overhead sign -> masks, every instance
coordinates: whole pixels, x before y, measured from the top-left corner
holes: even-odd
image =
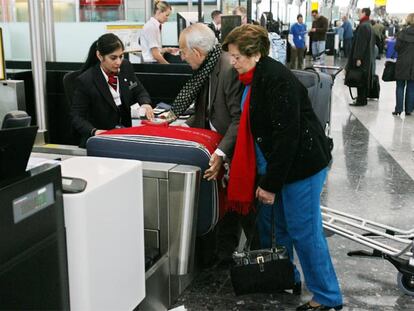
[[[142,31],[143,25],[108,25],[106,26],[107,32],[113,33],[118,36],[123,43],[125,48],[125,52],[131,52],[135,51],[140,50],[140,47],[138,42],[141,31]]]
[[[382,6],[386,6],[387,2],[387,0],[375,0],[375,6],[379,6],[378,7]]]

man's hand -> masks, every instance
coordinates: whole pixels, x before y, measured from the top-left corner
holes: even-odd
[[[94,135],[98,135],[106,132],[108,130],[96,130]]]
[[[356,66],[359,67],[360,67],[362,63],[361,60],[357,59],[359,60],[356,60]]]
[[[208,180],[214,180],[216,179],[218,175],[223,162],[223,157],[220,156],[215,153],[213,153],[209,162],[210,168],[206,170],[203,177]]]
[[[151,106],[152,105],[146,104],[142,104],[140,108],[145,109],[145,115],[148,120],[152,120],[154,118],[154,114],[153,109]]]
[[[270,205],[274,204],[275,198],[275,193],[269,192],[259,187],[258,187],[256,191],[256,198],[261,202],[265,204]]]

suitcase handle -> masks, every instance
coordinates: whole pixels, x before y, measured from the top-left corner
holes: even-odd
[[[319,83],[321,82],[319,73],[314,69],[316,68],[310,67],[305,67],[305,69],[303,70],[307,71],[311,71],[313,72],[317,75],[318,79],[318,83]]]

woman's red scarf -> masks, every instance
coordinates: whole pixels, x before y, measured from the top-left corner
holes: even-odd
[[[243,215],[247,215],[254,207],[256,168],[256,160],[255,147],[250,125],[250,116],[249,114],[251,87],[250,87],[244,101],[243,110],[241,115],[235,149],[231,165],[230,175],[228,189],[228,198],[227,211],[235,211]],[[239,75],[239,80],[246,86],[250,86],[253,80],[254,73],[256,67],[247,72]]]

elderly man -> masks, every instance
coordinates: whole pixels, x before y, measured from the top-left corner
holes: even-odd
[[[211,159],[211,167],[205,173],[204,177],[210,180],[216,178],[224,159],[232,157],[241,112],[240,105],[242,90],[241,84],[237,78],[237,72],[231,67],[228,54],[223,52],[220,45],[216,45],[214,33],[205,25],[197,23],[186,28],[180,35],[179,43],[181,58],[189,64],[195,72],[177,96],[172,106],[173,113],[177,116],[181,115],[194,101],[195,105],[195,115],[186,122],[191,127],[212,129],[224,136]]]
[[[210,168],[205,171],[204,177],[209,180],[216,179],[225,159],[230,160],[234,150],[241,112],[240,104],[242,93],[242,86],[238,79],[238,73],[231,67],[229,54],[222,52],[221,46],[217,44],[213,31],[203,24],[197,23],[188,27],[181,32],[179,40],[179,46],[182,59],[188,63],[195,72],[177,96],[172,106],[172,111],[175,116],[182,114],[191,104],[195,102],[195,115],[186,122],[190,127],[205,128],[219,132],[223,137],[217,149],[213,154],[210,161]],[[218,235],[218,254],[219,258],[229,257],[237,246],[240,233],[240,216],[233,212],[226,214],[219,224]],[[202,249],[208,252],[207,258],[215,244],[211,241],[203,245]]]

